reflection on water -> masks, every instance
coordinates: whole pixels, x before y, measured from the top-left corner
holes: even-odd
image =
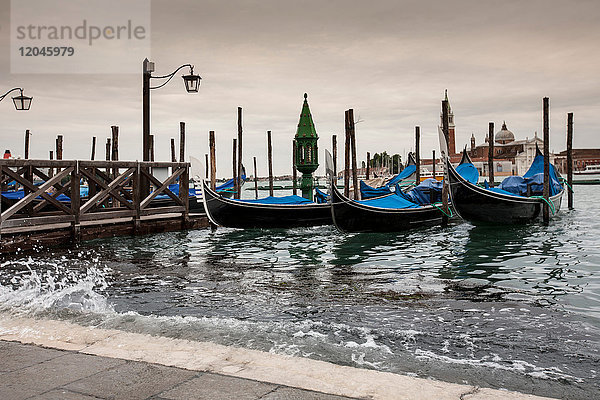
[[[589,393],[599,390],[597,374],[600,362],[600,252],[599,247],[600,213],[592,201],[600,187],[577,187],[577,211],[560,213],[547,228],[541,225],[497,227],[454,223],[447,227],[433,227],[396,234],[339,234],[332,226],[286,230],[203,230],[88,242],[75,251],[48,252],[34,256],[12,256],[0,265],[0,312],[14,312],[74,320],[80,323],[195,340],[206,340],[380,370],[408,373],[448,380],[570,398],[589,398]]]

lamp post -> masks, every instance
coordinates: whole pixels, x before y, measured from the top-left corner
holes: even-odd
[[[23,88],[13,88],[4,94],[0,96],[0,102],[7,96],[14,91],[21,91],[19,96],[12,97],[13,102],[16,110],[21,111],[26,111],[30,109],[31,104],[33,97],[23,96]]]
[[[150,91],[161,88],[167,84],[175,75],[179,71],[183,68],[189,67],[190,70],[188,75],[182,75],[187,93],[196,93],[199,89],[201,77],[193,72],[193,65],[189,64],[182,65],[170,74],[159,76],[153,76],[152,74],[155,70],[154,62],[149,61],[147,58],[143,62],[143,161],[150,161]],[[143,194],[147,196],[149,192],[149,185],[145,178],[142,183]],[[154,87],[150,86],[151,79],[166,79],[166,81]]]

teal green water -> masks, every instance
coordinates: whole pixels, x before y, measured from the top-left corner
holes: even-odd
[[[581,399],[598,398],[600,362],[600,186],[576,186],[576,211],[566,211],[566,204],[550,225],[476,227],[461,221],[446,228],[436,227],[397,234],[367,234],[341,235],[333,227],[287,230],[204,230],[87,242],[78,249],[48,251],[33,255],[18,255],[3,260],[0,269],[0,312],[42,316],[150,334],[214,342],[319,359],[335,363],[564,398]]]

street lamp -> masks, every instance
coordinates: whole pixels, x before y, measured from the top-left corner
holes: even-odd
[[[171,73],[163,76],[152,76],[152,72],[154,72],[154,63],[150,61],[146,58],[143,63],[143,161],[150,161],[150,90],[158,89],[164,86],[174,77],[177,72],[183,68],[190,67],[190,74],[182,76],[187,93],[196,93],[199,89],[201,78],[200,76],[193,73],[193,65],[189,64],[184,64]],[[166,81],[157,86],[153,87],[150,86],[150,79],[166,79]]]
[[[175,75],[179,71],[183,68],[189,67],[190,70],[188,75],[182,75],[187,93],[196,93],[199,89],[201,77],[193,73],[193,65],[189,64],[180,65],[176,70],[169,74],[161,76],[151,76],[155,69],[154,62],[150,62],[147,58],[143,62],[143,161],[150,161],[150,90],[158,89],[166,85]],[[149,192],[149,184],[148,180],[142,177],[141,187],[143,196],[147,196]],[[163,83],[153,87],[150,86],[151,79],[167,79]]]
[[[23,95],[23,88],[13,88],[1,96],[0,97],[0,102],[9,94],[14,91],[21,91],[19,96],[12,97],[16,110],[21,111],[26,111],[30,109],[31,103],[33,98]]]

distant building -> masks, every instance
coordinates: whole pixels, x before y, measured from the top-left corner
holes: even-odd
[[[573,149],[573,171],[581,171],[585,170],[586,166],[596,165],[600,165],[600,149]],[[555,164],[561,174],[566,174],[567,170],[567,157],[566,150],[561,152],[556,155]]]

